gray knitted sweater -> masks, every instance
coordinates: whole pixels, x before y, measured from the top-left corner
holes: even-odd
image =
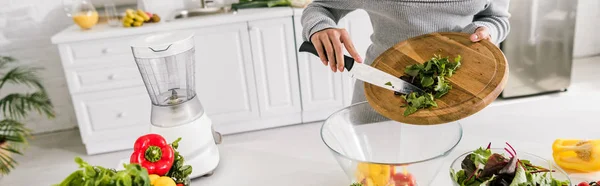
[[[480,26],[488,27],[493,41],[497,44],[505,39],[509,31],[509,24],[508,19],[510,15],[508,11],[509,0],[315,0],[305,8],[302,16],[303,36],[306,42],[313,33],[328,28],[336,27],[338,21],[347,14],[357,9],[362,9],[367,12],[371,20],[374,32],[370,37],[372,42],[367,51],[367,56],[363,56],[365,64],[370,64],[378,56],[386,50],[399,42],[418,35],[435,32],[458,32],[473,33]]]

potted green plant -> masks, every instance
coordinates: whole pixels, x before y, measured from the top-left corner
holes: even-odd
[[[45,88],[41,83],[40,79],[37,75],[39,68],[28,67],[15,65],[16,59],[5,56],[0,56],[0,95],[4,96],[0,100],[0,176],[8,174],[15,167],[17,163],[12,155],[16,154],[21,155],[23,150],[28,144],[27,142],[30,136],[30,131],[23,122],[32,112],[36,112],[41,115],[51,118],[55,117],[53,106],[47,95]],[[29,92],[19,92],[6,87],[10,84],[17,86],[25,86],[34,90]]]

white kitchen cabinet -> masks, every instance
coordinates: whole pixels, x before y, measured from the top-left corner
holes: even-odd
[[[256,91],[255,76],[252,63],[252,58],[249,35],[248,34],[247,23],[239,23],[205,28],[193,29],[195,35],[196,71],[196,91],[200,100],[209,116],[213,121],[216,130],[221,129],[224,125],[241,121],[252,120],[260,118]],[[229,131],[220,131],[227,134]]]
[[[83,143],[86,144],[86,149],[89,154],[93,154],[126,149],[131,148],[137,137],[145,134],[149,132],[151,103],[144,86],[135,87],[73,95],[72,98]],[[105,145],[108,143],[112,145]]]
[[[363,10],[355,10],[347,15],[339,22],[339,26],[347,30],[359,55],[364,59],[366,55],[367,50],[371,43],[370,37],[373,32],[372,25],[369,16],[367,12]],[[350,106],[354,90],[355,80],[347,75],[345,73],[342,77],[343,87],[343,97],[345,106]]]
[[[271,19],[249,22],[249,26],[254,69],[256,76],[257,89],[260,113],[262,118],[282,116],[287,115],[295,120],[287,121],[294,123],[302,123],[301,114],[302,109],[300,101],[300,95],[298,77],[298,71],[296,59],[294,29],[291,16],[283,18]]]
[[[304,122],[311,122],[325,119],[331,114],[344,106],[343,93],[342,78],[340,73],[333,73],[330,68],[323,65],[319,58],[310,53],[302,52],[298,52],[298,69],[300,86],[302,101],[302,117]],[[296,43],[298,49],[303,41],[301,33],[302,33],[301,16],[294,16],[294,21],[296,32]]]
[[[329,68],[322,65],[319,58],[311,54],[302,52],[298,54],[298,66],[302,96],[303,116],[303,121],[308,122],[326,119],[332,113],[346,106],[350,106],[354,87],[355,80],[347,75],[345,70],[343,73],[333,73]],[[357,10],[350,13],[338,22],[338,27],[346,29],[350,35],[361,57],[365,58],[367,49],[371,43],[370,36],[373,32],[370,20],[368,14],[363,10]],[[295,15],[296,39],[298,48],[303,41],[302,34],[301,15]],[[346,50],[346,55],[349,55]]]

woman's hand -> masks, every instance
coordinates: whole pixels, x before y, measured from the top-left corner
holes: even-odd
[[[470,40],[473,42],[477,42],[485,39],[491,41],[491,35],[490,35],[487,27],[483,26],[476,29],[475,33],[470,36]]]
[[[329,65],[332,71],[334,72],[338,71],[343,72],[344,68],[344,57],[343,48],[345,48],[349,53],[356,61],[361,63],[362,61],[361,57],[357,53],[348,33],[345,29],[330,28],[314,33],[311,37],[311,42],[315,47],[317,51],[320,58],[324,65]]]

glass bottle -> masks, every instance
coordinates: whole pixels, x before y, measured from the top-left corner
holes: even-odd
[[[99,17],[98,13],[92,3],[88,0],[63,0],[63,6],[64,10],[68,16],[72,18],[75,23],[81,28],[85,30],[91,28],[97,24]]]

